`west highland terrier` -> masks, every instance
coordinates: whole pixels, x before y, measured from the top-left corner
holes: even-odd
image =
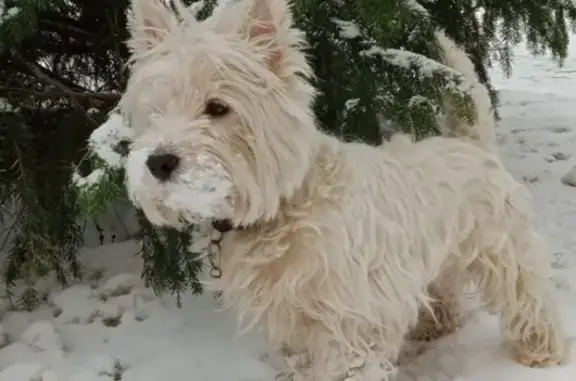
[[[390,380],[406,339],[430,339],[450,333],[460,324],[459,293],[469,283],[476,285],[488,310],[500,316],[502,335],[517,362],[531,366],[558,365],[563,355],[563,336],[549,280],[549,264],[544,242],[531,225],[532,212],[527,192],[504,168],[494,149],[494,128],[487,91],[478,81],[468,56],[444,35],[437,34],[445,53],[444,63],[460,71],[472,84],[479,122],[471,127],[459,121],[447,103],[442,136],[415,142],[400,133],[380,147],[341,141],[318,130],[312,107],[315,90],[307,79],[313,74],[305,56],[303,33],[293,27],[287,0],[240,0],[222,5],[205,21],[197,22],[191,10],[179,5],[177,15],[160,0],[133,0],[131,23],[132,73],[120,107],[138,133],[127,162],[127,185],[132,198],[154,224],[180,226],[181,222],[228,221],[232,229],[221,239],[220,276],[213,285],[222,290],[222,303],[237,310],[249,327],[262,324],[272,345],[305,360],[297,373],[308,380],[341,380],[347,378],[370,381]]]

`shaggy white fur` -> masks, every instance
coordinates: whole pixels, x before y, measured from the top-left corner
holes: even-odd
[[[518,362],[536,367],[557,364],[563,356],[563,338],[548,276],[549,265],[544,242],[532,227],[532,212],[527,191],[506,172],[494,150],[494,124],[486,89],[478,82],[468,56],[443,34],[437,34],[445,53],[445,63],[460,71],[474,86],[472,94],[478,110],[478,123],[471,127],[459,121],[448,102],[442,123],[444,136],[413,143],[407,136],[397,135],[381,147],[342,142],[317,130],[311,106],[315,93],[307,78],[313,74],[301,49],[304,35],[292,26],[291,14],[285,0],[241,0],[223,5],[205,22],[195,22],[192,12],[179,5],[180,19],[159,0],[133,0],[131,24],[132,73],[120,107],[139,132],[128,163],[128,187],[132,198],[154,223],[178,226],[182,220],[194,222],[227,218],[237,228],[224,236],[221,254],[222,277],[212,285],[221,290],[224,304],[235,309],[248,328],[262,323],[273,346],[299,358],[296,375],[307,380],[333,380],[354,378],[371,381],[390,380],[407,335],[419,339],[436,337],[458,327],[457,295],[466,283],[474,282],[490,311],[501,316],[502,335]],[[200,198],[210,207],[197,205]]]

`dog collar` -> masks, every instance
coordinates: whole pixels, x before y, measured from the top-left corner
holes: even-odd
[[[229,219],[224,219],[220,220],[214,220],[211,225],[212,227],[212,231],[210,235],[209,257],[211,270],[210,271],[210,276],[215,279],[222,277],[222,271],[220,266],[221,246],[221,242],[225,234],[233,230],[242,230],[246,228],[242,226],[237,226],[235,227]]]
[[[232,223],[229,219],[224,219],[220,220],[214,220],[211,225],[212,225],[212,231],[210,234],[210,245],[208,250],[210,265],[210,276],[217,279],[222,277],[222,271],[220,266],[221,248],[221,242],[225,234],[229,232],[234,229],[243,229],[240,227],[234,227]]]

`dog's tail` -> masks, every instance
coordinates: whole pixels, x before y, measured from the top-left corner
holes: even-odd
[[[477,118],[475,124],[471,125],[459,118],[456,112],[455,105],[448,101],[444,101],[444,116],[439,121],[440,131],[442,135],[470,140],[475,144],[484,148],[495,150],[495,121],[493,115],[492,104],[488,90],[479,80],[471,60],[464,50],[460,47],[442,31],[437,31],[436,37],[443,52],[442,63],[461,73],[466,81],[468,81],[471,87],[470,94],[475,105]]]

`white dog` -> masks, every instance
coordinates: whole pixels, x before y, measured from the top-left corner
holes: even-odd
[[[489,311],[500,315],[503,338],[519,363],[535,366],[558,364],[563,356],[563,337],[548,278],[548,257],[542,240],[531,226],[531,211],[526,190],[505,171],[493,148],[494,128],[486,89],[478,83],[468,57],[444,36],[437,35],[446,52],[445,63],[461,71],[474,86],[473,94],[478,110],[478,124],[472,128],[458,121],[447,102],[447,116],[441,124],[445,137],[435,137],[416,143],[399,134],[381,147],[341,141],[318,130],[311,107],[315,91],[307,79],[313,74],[302,51],[303,34],[293,27],[286,0],[241,0],[223,5],[206,21],[197,23],[191,11],[179,5],[180,19],[159,0],[133,0],[131,23],[132,74],[120,107],[139,133],[128,160],[127,185],[132,198],[154,224],[178,226],[183,222],[229,220],[233,229],[223,237],[220,264],[223,273],[214,286],[222,288],[224,304],[236,309],[249,325],[263,324],[271,344],[307,359],[301,374],[309,380],[334,380],[357,376],[369,381],[390,379],[406,338],[438,337],[458,327],[458,290],[474,282]]]

